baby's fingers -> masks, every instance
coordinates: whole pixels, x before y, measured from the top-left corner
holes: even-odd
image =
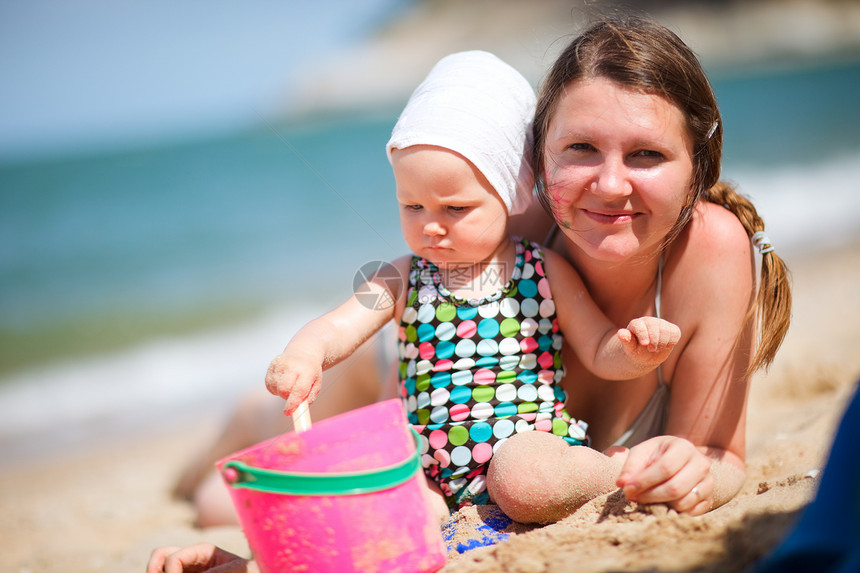
[[[265,379],[265,384],[267,389],[271,394],[285,398],[291,389],[284,387],[283,382],[284,377],[287,376],[287,364],[280,354],[272,360],[268,368]]]
[[[306,401],[310,404],[316,397],[318,390],[314,391],[314,385],[295,384],[289,394],[284,396],[285,400],[284,411],[285,415],[292,415],[301,404]]]
[[[630,343],[633,341],[634,336],[629,329],[624,328],[617,330],[617,335],[619,340],[625,344]]]
[[[664,320],[652,317],[634,318],[629,324],[627,328],[637,339],[640,345],[647,346],[649,351],[653,352],[661,350],[675,345],[680,338],[680,329],[674,324]]]
[[[646,346],[650,345],[653,337],[651,331],[650,331],[648,322],[642,318],[638,318],[631,320],[626,329],[638,340],[639,345]]]
[[[680,338],[681,332],[679,326],[664,320],[660,320],[656,326],[657,328],[657,332],[652,333],[651,340],[660,348],[666,348],[677,344]]]

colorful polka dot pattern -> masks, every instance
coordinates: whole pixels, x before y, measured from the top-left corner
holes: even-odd
[[[450,503],[459,506],[485,499],[485,477],[487,465],[497,447],[512,434],[531,430],[546,431],[560,436],[572,444],[587,444],[586,424],[572,420],[564,409],[566,395],[558,384],[564,374],[561,356],[562,340],[548,283],[544,274],[542,253],[539,246],[524,240],[517,242],[516,266],[507,285],[492,296],[478,300],[457,299],[441,284],[437,267],[424,259],[413,257],[408,298],[399,329],[400,387],[410,421],[422,436],[422,462],[427,474],[438,482]]]

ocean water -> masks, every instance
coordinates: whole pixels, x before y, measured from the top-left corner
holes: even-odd
[[[11,459],[40,449],[82,443],[110,428],[140,427],[159,418],[203,408],[223,411],[245,390],[261,383],[268,363],[301,324],[351,294],[354,273],[366,262],[390,259],[405,252],[392,196],[394,182],[383,150],[398,110],[373,114],[305,119],[163,146],[0,164],[0,410],[0,459]],[[723,175],[754,199],[777,248],[784,254],[821,249],[860,237],[860,62],[849,61],[796,69],[720,73],[713,79],[724,117],[725,145]]]

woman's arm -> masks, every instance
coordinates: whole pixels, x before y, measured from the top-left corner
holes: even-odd
[[[689,226],[672,247],[664,278],[664,307],[668,316],[685,327],[685,339],[676,350],[677,354],[664,368],[672,390],[665,436],[654,438],[632,448],[618,481],[629,498],[645,503],[666,503],[678,510],[698,514],[720,505],[733,498],[743,483],[745,452],[745,422],[748,381],[747,370],[753,349],[753,324],[748,313],[753,297],[755,267],[749,239],[736,217],[720,206],[707,203],[700,206]]]
[[[544,249],[544,259],[550,291],[559,295],[553,297],[560,328],[584,366],[599,377],[610,380],[624,380],[636,378],[649,372],[665,361],[680,338],[680,329],[670,322],[654,317],[642,317],[631,320],[625,328],[618,329],[596,304],[579,276],[567,261],[553,251]]]
[[[295,334],[282,353],[275,357],[269,367],[266,377],[266,385],[270,392],[286,399],[284,412],[290,414],[304,401],[313,402],[320,390],[322,372],[349,356],[365,341],[388,321],[401,314],[406,290],[405,285],[410,257],[403,257],[391,264],[403,279],[399,281],[381,278],[377,276],[370,278],[359,290],[361,297],[354,295],[337,308],[308,323]]]

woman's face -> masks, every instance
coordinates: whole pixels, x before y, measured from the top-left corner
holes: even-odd
[[[571,242],[588,256],[603,261],[621,261],[639,254],[651,255],[669,233],[689,195],[693,178],[692,146],[682,111],[663,97],[630,90],[604,78],[578,81],[568,85],[548,126],[545,143],[545,181],[555,218]]]

